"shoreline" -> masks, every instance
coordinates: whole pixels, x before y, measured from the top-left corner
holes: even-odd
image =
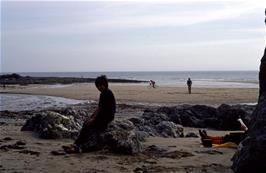
[[[165,105],[188,104],[196,104],[217,105],[225,103],[230,104],[256,103],[258,96],[258,88],[212,88],[196,87],[192,88],[192,94],[187,94],[187,87],[162,86],[155,89],[150,87],[136,84],[117,84],[110,83],[110,89],[114,92],[116,99],[118,103],[123,103],[157,105]],[[61,97],[69,99],[81,100],[88,101],[97,101],[99,98],[99,92],[92,83],[80,83],[76,84],[70,85],[65,85],[58,87],[52,87],[49,85],[31,85],[23,86],[15,85],[8,87],[5,89],[0,89],[0,94],[22,94],[37,95],[50,96]]]

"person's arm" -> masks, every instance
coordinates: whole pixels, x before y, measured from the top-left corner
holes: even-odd
[[[241,126],[241,130],[246,131],[244,132],[248,131],[248,129],[246,125],[244,123],[240,117],[237,121],[239,122]]]
[[[90,117],[85,120],[85,122],[88,126],[90,124],[95,120],[97,116],[99,111],[99,106]]]

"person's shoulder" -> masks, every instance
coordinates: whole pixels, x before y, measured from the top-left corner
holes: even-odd
[[[106,95],[113,95],[113,92],[108,88],[105,92]]]

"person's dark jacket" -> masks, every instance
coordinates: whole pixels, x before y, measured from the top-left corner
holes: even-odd
[[[115,98],[111,90],[109,89],[107,89],[100,93],[100,98],[98,106],[99,107],[99,111],[96,117],[94,122],[97,127],[102,128],[106,128],[109,122],[110,123],[113,119],[114,121],[114,117],[116,110],[116,103]]]

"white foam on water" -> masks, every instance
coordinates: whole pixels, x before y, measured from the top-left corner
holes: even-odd
[[[0,111],[6,110],[13,111],[32,110],[37,110],[44,109],[50,107],[64,107],[64,106],[76,104],[88,102],[85,100],[81,100],[69,99],[61,97],[46,96],[38,95],[17,94],[16,94],[0,94]],[[88,101],[90,102],[94,102],[92,101]]]

